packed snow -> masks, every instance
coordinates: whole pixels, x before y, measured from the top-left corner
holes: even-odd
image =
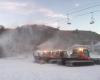
[[[77,67],[70,67],[64,66],[53,64],[42,64],[34,63],[34,61],[31,57],[30,59],[23,58],[19,57],[21,58],[6,58],[0,59],[0,80],[100,80],[100,65],[87,66]]]

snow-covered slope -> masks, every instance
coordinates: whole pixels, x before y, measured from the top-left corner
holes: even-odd
[[[32,59],[26,60],[24,58],[22,59],[14,58],[10,59],[12,58],[8,59],[0,59],[0,80],[100,80],[100,65],[89,66],[79,67],[69,67],[63,66],[52,64],[40,64],[34,63]]]
[[[93,41],[95,42],[95,43],[99,41],[100,41],[100,35],[94,32],[88,31],[77,30],[69,31],[65,30],[67,31],[56,29],[58,28],[53,28],[49,26],[41,25],[24,25],[22,26],[21,26],[15,29],[0,29],[0,57],[8,57],[22,55],[30,55],[30,54],[32,55],[34,51],[38,49],[42,50],[47,49],[45,50],[50,49],[68,49],[74,45],[77,44],[86,45],[90,45],[92,40]]]

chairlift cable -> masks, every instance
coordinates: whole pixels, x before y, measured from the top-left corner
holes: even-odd
[[[90,7],[95,7],[99,4],[100,6],[100,1],[95,1],[97,2],[89,3],[88,3],[83,6],[80,7],[82,7],[89,5],[90,5],[92,6]],[[77,9],[79,7],[73,7],[75,8],[68,9],[67,12],[74,12],[76,8]],[[90,4],[94,4],[92,5]],[[84,9],[85,8],[83,8],[83,9]]]
[[[86,13],[74,16],[74,17],[78,17],[90,14],[90,12],[89,12],[87,13]],[[91,11],[94,13],[100,12],[100,10],[94,10],[96,11]]]
[[[100,4],[97,4],[97,5],[86,7],[88,8],[85,8],[78,10],[68,13],[70,14],[75,14],[80,12],[83,11],[96,7],[100,6]]]

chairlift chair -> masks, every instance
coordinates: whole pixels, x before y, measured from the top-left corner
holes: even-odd
[[[96,22],[92,21],[91,20],[90,24],[94,24]]]
[[[91,19],[90,24],[94,24],[96,22],[94,21],[95,19],[93,15],[93,12],[91,12]]]

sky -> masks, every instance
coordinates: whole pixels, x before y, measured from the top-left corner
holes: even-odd
[[[96,32],[100,34],[100,4],[100,0],[0,0],[0,25],[4,25],[5,27],[12,28],[17,28],[15,27],[27,24],[44,24],[52,26],[58,28],[56,27],[60,27],[60,29],[67,30],[73,30],[77,29],[82,30],[87,30]],[[94,24],[90,24],[91,18],[92,17],[93,17],[95,22]],[[69,25],[67,24],[67,20],[68,18],[71,23],[71,25]],[[94,13],[91,13],[92,12]]]

